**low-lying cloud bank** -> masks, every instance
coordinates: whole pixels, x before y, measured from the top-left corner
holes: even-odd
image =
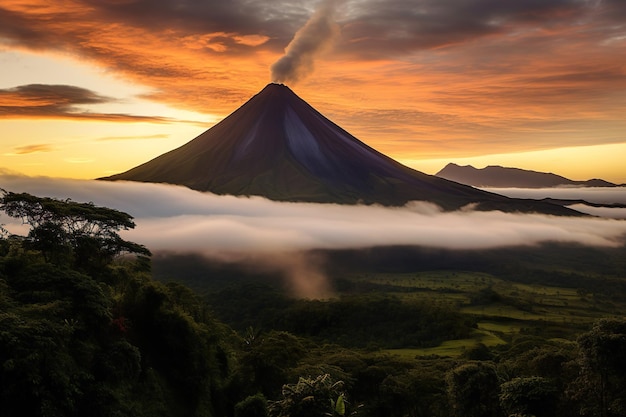
[[[626,237],[626,221],[602,218],[572,218],[541,215],[467,211],[443,212],[430,203],[416,202],[400,208],[373,206],[349,206],[325,204],[276,202],[258,197],[246,198],[203,193],[172,185],[37,178],[0,175],[0,187],[12,192],[26,192],[37,195],[91,202],[127,212],[135,217],[137,228],[122,233],[124,238],[143,244],[153,251],[196,252],[216,257],[228,253],[259,254],[273,252],[305,251],[315,249],[342,249],[397,245],[409,245],[453,249],[482,249],[518,245],[533,245],[549,241],[608,247],[623,245]],[[16,219],[0,219],[9,231],[18,230],[20,226]]]
[[[584,204],[574,204],[567,207],[574,210],[594,216],[617,219],[626,219],[626,208],[616,207],[597,207]]]
[[[588,202],[607,206],[598,207],[581,203],[576,203],[569,206],[571,208],[580,212],[601,217],[617,219],[626,219],[626,207],[610,207],[610,205],[626,205],[626,187],[550,187],[548,188],[531,189],[519,188],[484,188],[485,190],[515,198],[521,198],[540,199],[549,198],[567,200],[583,200]]]
[[[553,188],[539,188],[535,189],[515,188],[482,188],[488,191],[516,198],[524,198],[541,199],[545,198],[564,199],[569,199],[574,200],[579,199],[598,204],[626,204],[626,187],[555,187]]]

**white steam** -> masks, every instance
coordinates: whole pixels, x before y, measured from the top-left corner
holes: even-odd
[[[295,83],[311,73],[314,67],[314,61],[317,56],[329,49],[339,32],[339,28],[334,19],[336,0],[322,0],[318,9],[300,30],[296,34],[285,50],[285,54],[271,66],[271,76],[272,82],[281,83]]]

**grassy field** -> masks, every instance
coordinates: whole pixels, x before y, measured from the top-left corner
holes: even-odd
[[[480,343],[489,347],[505,343],[519,333],[539,334],[572,340],[583,329],[599,318],[618,315],[626,310],[626,306],[619,303],[599,301],[593,296],[572,288],[520,283],[502,280],[488,273],[438,270],[407,273],[375,273],[353,274],[346,278],[355,284],[377,286],[405,301],[423,301],[448,306],[474,319],[478,326],[469,339],[445,341],[438,347],[422,349],[394,349],[387,352],[405,357],[436,355],[441,356],[457,356]]]
[[[472,338],[446,341],[437,347],[416,349],[388,349],[386,352],[408,359],[423,356],[431,356],[452,357],[461,355],[469,349],[476,346],[481,343],[488,347],[494,346],[507,343],[506,341],[497,336],[495,332],[490,331],[483,327],[479,323],[479,328],[472,333]],[[487,327],[491,326],[487,323]]]

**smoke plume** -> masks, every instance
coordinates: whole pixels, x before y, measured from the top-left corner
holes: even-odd
[[[339,26],[334,22],[335,6],[335,0],[323,0],[316,12],[296,34],[285,50],[285,54],[271,66],[271,74],[272,82],[283,83],[295,83],[312,72],[314,65],[314,59],[321,53],[328,49],[339,32]]]

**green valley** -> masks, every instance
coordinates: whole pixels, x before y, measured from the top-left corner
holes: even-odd
[[[122,239],[118,232],[135,227],[131,215],[91,204],[4,192],[0,208],[9,216],[20,218],[30,229],[25,237],[4,232],[0,241],[0,415],[4,416],[115,416],[298,417],[359,415],[367,417],[568,416],[623,416],[626,411],[626,321],[622,313],[626,305],[625,248],[597,248],[553,244],[482,251],[449,251],[409,247],[316,252],[310,266],[325,276],[331,292],[326,299],[294,298],[289,280],[295,277],[250,263],[218,263],[197,255],[151,254],[145,247]]]

